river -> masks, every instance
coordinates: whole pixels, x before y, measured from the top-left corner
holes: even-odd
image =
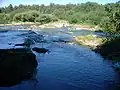
[[[33,51],[35,53],[38,64],[37,71],[34,79],[24,81],[20,84],[10,87],[0,87],[0,90],[119,90],[117,87],[120,82],[120,75],[112,66],[111,62],[108,60],[106,60],[101,56],[97,53],[94,52],[88,48],[87,47],[74,44],[65,43],[64,41],[70,41],[72,40],[72,36],[77,35],[82,35],[93,33],[88,31],[82,31],[84,30],[79,31],[79,34],[77,31],[71,32],[61,29],[52,29],[48,28],[50,29],[40,29],[39,31],[35,31],[38,35],[37,37],[29,34],[30,30],[15,30],[1,31],[0,34],[0,44],[1,48],[10,48],[14,46],[11,44],[9,46],[4,44],[10,43],[19,43],[23,42],[23,39],[29,36],[29,38],[35,39],[36,44],[31,45],[31,47],[35,47],[35,46],[49,49],[50,52],[45,54],[41,54]],[[43,35],[43,41],[39,42],[39,35]]]

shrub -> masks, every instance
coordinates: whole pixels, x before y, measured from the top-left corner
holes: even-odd
[[[38,22],[42,23],[40,24],[45,24],[51,22],[57,21],[58,19],[54,16],[50,14],[44,14],[40,15],[39,17],[37,17],[35,21]]]
[[[35,22],[35,20],[38,16],[39,18],[40,13],[36,11],[33,10],[33,11],[24,12],[15,14],[14,18],[13,16],[13,21],[20,22],[20,21],[23,22]]]
[[[0,24],[5,24],[9,23],[9,15],[8,15],[4,13],[0,14]]]

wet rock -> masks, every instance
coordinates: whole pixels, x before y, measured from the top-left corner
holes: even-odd
[[[40,53],[44,53],[49,52],[49,50],[44,48],[41,48],[36,47],[32,48],[32,50],[37,52]]]
[[[43,41],[44,37],[44,36],[39,33],[33,31],[29,31],[27,35],[25,36],[27,37],[34,41],[35,42],[39,42]]]
[[[29,38],[27,38],[23,41],[25,42],[20,44],[15,44],[15,46],[21,46],[28,47],[29,48],[31,44],[34,44],[34,41]]]
[[[0,49],[0,86],[8,87],[11,86],[21,83],[21,81],[29,78],[32,77],[33,73],[34,75],[34,70],[36,69],[37,65],[37,63],[35,55],[28,49],[23,48],[20,48],[16,49]]]
[[[115,62],[117,63],[114,63],[113,67],[115,68],[115,69],[120,71],[120,62]]]
[[[38,43],[44,40],[44,36],[39,32],[35,31],[33,31],[30,30],[26,32],[19,35],[18,36],[30,39],[34,42]]]

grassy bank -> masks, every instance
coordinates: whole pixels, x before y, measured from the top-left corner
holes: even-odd
[[[74,37],[75,41],[79,43],[80,45],[84,45],[90,47],[88,48],[94,49],[100,46],[106,39],[105,37],[100,37],[96,35],[86,35],[84,36],[78,36]]]

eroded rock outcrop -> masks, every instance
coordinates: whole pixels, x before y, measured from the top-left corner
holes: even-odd
[[[34,72],[35,68],[36,70],[37,65],[36,56],[29,50],[31,49],[22,48],[19,48],[15,49],[0,49],[0,86],[11,86],[19,83],[23,80],[27,79],[33,76]]]

